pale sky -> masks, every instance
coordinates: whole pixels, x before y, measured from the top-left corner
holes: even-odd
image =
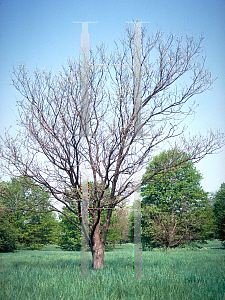
[[[98,23],[89,25],[90,48],[94,47],[102,42],[109,46],[109,51],[113,46],[113,40],[117,40],[124,35],[126,22],[136,20],[147,22],[148,34],[155,33],[158,27],[166,33],[171,32],[176,35],[188,34],[197,38],[203,33],[205,37],[204,43],[204,53],[206,57],[206,66],[211,69],[213,77],[219,77],[213,85],[213,89],[193,98],[199,103],[195,119],[189,129],[191,133],[206,133],[208,128],[220,129],[225,133],[225,56],[224,52],[225,46],[225,0],[185,0],[174,1],[157,0],[97,1],[79,1],[69,0],[65,1],[55,0],[2,0],[0,6],[0,134],[4,133],[4,127],[16,128],[16,101],[21,99],[20,95],[11,84],[11,73],[13,69],[13,64],[25,63],[29,70],[46,68],[56,73],[70,58],[76,59],[79,55],[81,40],[81,24],[73,24],[73,22],[97,21]],[[210,192],[218,190],[222,182],[225,182],[225,148],[218,154],[210,155],[197,164],[197,168],[203,175],[202,185],[205,191]]]

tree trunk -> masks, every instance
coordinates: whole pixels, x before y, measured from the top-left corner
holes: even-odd
[[[102,269],[103,267],[105,251],[105,245],[100,239],[100,234],[99,230],[96,230],[93,237],[93,241],[92,256],[92,263],[93,269]]]
[[[104,224],[100,232],[100,220],[99,222],[95,228],[94,231],[91,242],[92,246],[92,263],[93,269],[102,269],[103,267],[104,262],[105,248],[106,238],[110,222],[110,218],[112,214],[112,210],[109,210],[107,217],[107,219]],[[96,218],[93,219],[94,223],[96,222]],[[100,239],[100,234],[102,230],[102,235]]]

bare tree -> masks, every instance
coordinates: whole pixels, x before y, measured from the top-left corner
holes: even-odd
[[[219,132],[210,132],[207,137],[196,136],[186,140],[183,135],[186,128],[184,120],[194,112],[195,104],[189,105],[190,98],[210,88],[212,84],[211,73],[204,68],[205,60],[202,56],[202,36],[196,43],[193,38],[185,37],[177,38],[172,35],[166,36],[158,31],[154,36],[146,37],[146,30],[142,30],[141,84],[142,102],[139,108],[133,103],[134,87],[133,81],[134,73],[134,32],[127,28],[127,37],[115,45],[115,50],[111,55],[107,55],[107,49],[102,45],[95,51],[90,51],[88,84],[89,114],[84,116],[82,109],[82,72],[81,61],[75,62],[69,61],[68,66],[55,76],[51,72],[35,70],[32,75],[24,65],[18,65],[14,70],[13,86],[23,95],[23,100],[18,102],[21,131],[14,139],[7,131],[2,141],[0,155],[3,162],[1,169],[13,176],[22,175],[31,178],[38,184],[47,188],[56,202],[48,205],[49,209],[63,213],[55,203],[62,203],[72,212],[76,213],[73,206],[76,202],[78,206],[78,213],[82,225],[81,206],[81,188],[80,174],[88,169],[94,183],[94,199],[89,212],[92,216],[93,223],[88,220],[91,236],[84,230],[85,236],[91,247],[93,260],[93,268],[99,269],[103,267],[106,237],[113,209],[149,179],[136,183],[133,176],[152,159],[155,149],[166,147],[166,143],[174,141],[176,147],[190,154],[189,158],[196,162],[224,145],[224,136]],[[151,176],[179,167],[182,161],[171,161],[166,167],[156,169]],[[108,210],[106,221],[100,229],[101,212],[103,208]],[[134,129],[134,120],[141,111],[140,127]],[[104,195],[110,187],[110,199]],[[84,130],[87,124],[90,132]]]

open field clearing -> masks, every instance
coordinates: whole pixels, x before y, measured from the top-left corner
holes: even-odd
[[[202,250],[197,250],[143,251],[143,258],[142,275],[149,279],[126,279],[133,276],[133,261],[132,257],[133,249],[132,243],[120,246],[118,244],[113,252],[106,252],[104,266],[104,270],[91,270],[91,253],[90,256],[90,275],[91,279],[82,280],[73,278],[81,276],[80,271],[81,260],[80,259],[80,252],[70,252],[62,251],[51,245],[46,247],[43,251],[34,250],[20,251],[13,253],[1,253],[1,300],[9,300],[63,299],[67,300],[71,299],[82,300],[86,299],[91,300],[117,299],[182,300],[194,300],[198,299],[205,300],[225,300],[225,250],[222,250],[220,241],[213,241],[206,245],[202,245]]]

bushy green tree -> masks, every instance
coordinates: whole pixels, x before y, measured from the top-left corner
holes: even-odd
[[[167,173],[163,172],[163,167],[168,168],[170,161],[179,160],[185,161],[188,155],[175,149],[165,151],[155,157],[149,165],[143,178],[161,169],[162,173],[155,176],[143,186],[141,195],[143,196],[142,205],[142,241],[144,247],[162,247],[169,248],[197,241],[204,242],[213,234],[214,228],[213,229],[212,211],[210,211],[209,201],[206,192],[204,192],[200,184],[202,176],[196,169],[191,161],[183,163],[181,168],[173,168]]]
[[[31,212],[33,213],[27,213],[22,226],[21,227],[21,231],[22,235],[19,239],[20,243],[26,247],[24,248],[31,249],[40,249],[44,247],[42,246],[49,244],[49,243],[53,244],[56,243],[58,233],[56,232],[57,228],[57,222],[55,218],[52,214],[48,213],[42,214],[35,214],[35,212]]]
[[[215,195],[214,211],[215,217],[216,233],[216,237],[220,240],[221,240],[224,247],[225,247],[225,183],[222,183],[220,188],[216,194]]]
[[[31,180],[22,177],[18,178],[12,178],[10,182],[1,182],[1,191],[0,198],[2,206],[5,208],[1,220],[1,230],[2,240],[4,238],[5,243],[14,243],[14,250],[23,248],[30,249],[40,249],[45,245],[49,243],[54,243],[57,238],[56,228],[57,230],[57,222],[52,212],[48,212],[44,203],[49,202],[49,193],[42,189],[36,184],[34,184]],[[42,213],[37,213],[35,207],[42,206]],[[14,232],[14,234],[9,234],[10,232]]]
[[[6,206],[4,206],[1,199],[0,200],[0,252],[11,252],[17,249],[18,230],[17,229],[11,221],[11,218],[9,210]],[[1,185],[0,189],[3,186]]]

